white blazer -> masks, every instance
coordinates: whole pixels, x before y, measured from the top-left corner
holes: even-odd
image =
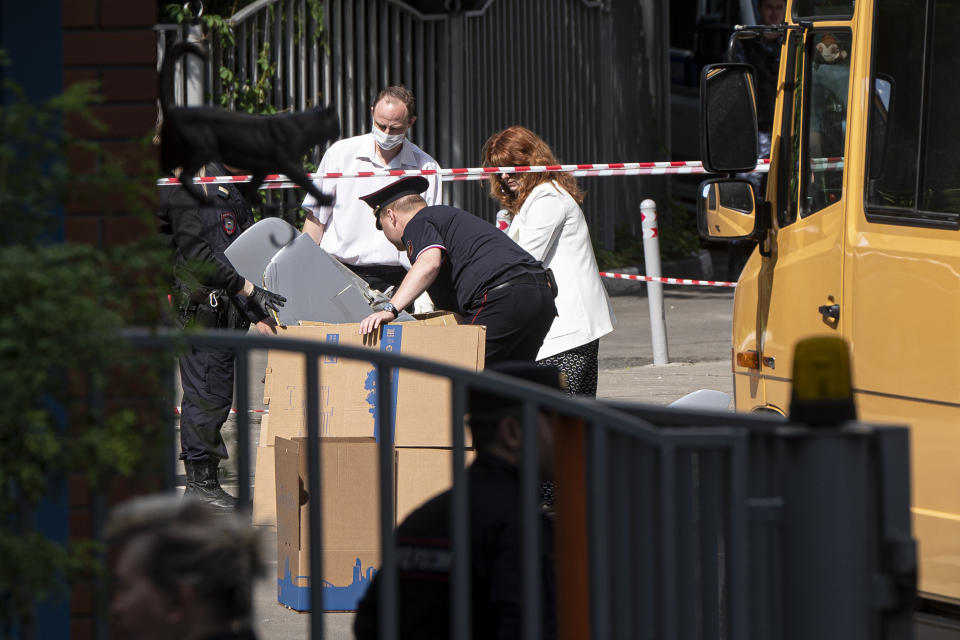
[[[553,272],[557,281],[558,295],[555,301],[558,313],[537,356],[539,360],[588,343],[612,331],[616,321],[608,295],[601,281],[585,218],[578,204],[557,182],[539,184],[530,194],[510,223],[505,233]]]

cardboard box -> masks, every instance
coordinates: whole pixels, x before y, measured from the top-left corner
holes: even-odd
[[[354,611],[380,562],[379,523],[378,445],[370,438],[332,438],[323,440],[321,448],[323,548],[323,579],[314,581],[310,578],[309,513],[310,497],[308,493],[306,438],[286,439],[277,437],[275,444],[278,562],[278,601],[297,611],[309,611],[311,584],[322,584],[324,611]]]
[[[267,526],[276,526],[276,489],[275,466],[275,448],[271,446],[261,446],[257,447],[256,454],[254,484],[252,512],[252,521],[254,525]]]
[[[395,523],[399,524],[414,510],[429,500],[452,486],[452,449],[418,448],[396,448],[396,502]],[[466,450],[465,455],[465,463],[468,467],[476,455],[473,450]]]
[[[323,565],[324,611],[352,611],[356,608],[380,563],[378,445],[370,438],[323,438],[321,442],[323,549]],[[275,451],[278,560],[278,602],[296,610],[310,610],[310,560],[306,438],[288,439],[277,437],[274,447],[262,447],[260,452]],[[452,449],[395,449],[395,523],[399,522],[427,500],[449,488],[452,482]],[[467,464],[474,458],[473,451],[466,451]]]
[[[424,320],[384,325],[382,336],[360,336],[357,324],[324,325],[320,324],[289,327],[280,331],[283,336],[391,351],[425,358],[474,370],[482,369],[485,351],[485,326],[455,325],[449,313]],[[320,421],[321,437],[379,437],[379,428],[376,403],[377,372],[370,362],[325,356],[320,361]],[[448,447],[452,445],[450,420],[451,386],[448,380],[409,370],[394,370],[391,406],[396,428],[394,443],[398,446],[419,447]],[[294,353],[271,350],[268,357],[264,403],[270,406],[270,430],[262,444],[270,445],[275,437],[305,437],[305,405],[304,356]]]

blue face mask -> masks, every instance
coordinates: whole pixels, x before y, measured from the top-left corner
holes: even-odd
[[[374,125],[372,127],[372,131],[377,143],[382,149],[387,150],[393,149],[402,143],[405,137],[405,134],[397,134],[391,135],[382,131]]]

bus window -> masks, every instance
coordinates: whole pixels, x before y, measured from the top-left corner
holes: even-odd
[[[780,141],[780,152],[778,174],[777,201],[777,219],[779,227],[784,227],[796,221],[799,199],[800,145],[801,141],[800,126],[802,111],[802,84],[805,55],[803,40],[799,33],[791,32],[786,50],[788,56],[787,71],[790,75],[789,89],[785,89],[785,96]]]
[[[844,19],[852,17],[854,8],[855,0],[796,0],[793,9],[793,16],[795,20],[817,18],[835,18]]]
[[[960,219],[960,122],[953,111],[960,98],[960,83],[956,82],[955,73],[960,64],[960,49],[956,44],[960,31],[960,4],[933,0],[910,2],[903,0],[878,0],[874,34],[872,78],[874,108],[870,109],[868,138],[871,144],[865,189],[868,217],[876,221],[956,227]]]
[[[841,199],[843,195],[843,169],[845,150],[847,107],[850,73],[850,56],[852,37],[850,30],[832,30],[826,32],[817,30],[812,34],[814,45],[808,85],[809,102],[805,165],[807,170],[804,180],[804,199],[801,214],[804,218]]]

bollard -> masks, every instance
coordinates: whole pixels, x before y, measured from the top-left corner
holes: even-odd
[[[659,282],[647,282],[649,312],[654,365],[664,365],[669,362],[663,300],[663,284]],[[662,277],[658,233],[658,225],[655,201],[646,198],[641,204],[641,211],[645,272],[647,276],[658,278]]]
[[[506,232],[509,226],[511,221],[511,217],[507,209],[501,209],[497,211],[496,218],[496,225],[499,230]]]

